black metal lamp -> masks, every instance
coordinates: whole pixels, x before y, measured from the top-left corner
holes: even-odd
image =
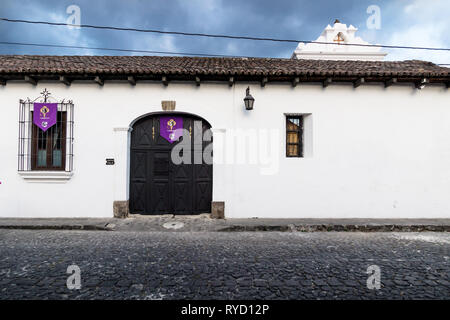
[[[253,108],[254,102],[255,100],[250,93],[250,89],[249,86],[246,90],[246,97],[244,99],[245,106],[247,110],[252,110]]]

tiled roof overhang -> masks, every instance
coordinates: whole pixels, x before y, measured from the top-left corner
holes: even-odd
[[[410,82],[417,83],[426,79],[427,83],[450,83],[450,68],[444,68],[430,62],[416,60],[398,61],[348,61],[277,59],[269,58],[226,58],[192,57],[138,56],[41,56],[19,55],[1,55],[0,60],[0,80],[3,84],[10,80],[26,80],[30,82],[42,80],[51,80],[62,81],[68,84],[75,80],[96,80],[101,83],[106,80],[127,80],[131,82],[142,80],[162,80],[166,82],[174,80],[203,81],[226,81],[230,83],[238,81],[259,81],[263,83],[277,81],[288,81],[294,84],[301,82],[322,82],[326,81],[341,82],[357,82],[364,78],[363,82],[389,82]]]

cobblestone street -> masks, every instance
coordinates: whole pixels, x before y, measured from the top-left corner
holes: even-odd
[[[446,233],[373,233],[319,232],[315,233],[281,232],[137,232],[18,230],[0,230],[0,299],[421,299],[450,299],[450,235]],[[68,265],[78,265],[81,271],[81,290],[69,290],[66,285]],[[381,273],[381,289],[367,289],[367,268],[372,265],[380,266]]]

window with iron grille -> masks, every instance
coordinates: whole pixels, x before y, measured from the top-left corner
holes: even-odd
[[[74,106],[72,101],[58,101],[51,97],[49,92],[45,89],[41,96],[34,100],[20,100],[19,115],[19,138],[18,171],[62,171],[71,172],[73,169],[73,135],[74,113]],[[46,131],[41,130],[37,125],[33,123],[34,102],[47,103],[57,103],[57,109],[56,123]]]
[[[286,157],[303,157],[303,116],[301,115],[296,116],[288,115],[286,117]]]

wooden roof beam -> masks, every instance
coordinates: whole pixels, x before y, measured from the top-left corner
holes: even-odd
[[[415,85],[416,89],[420,90],[424,88],[425,86],[427,86],[425,85],[430,83],[429,79],[425,78],[424,78],[419,81],[420,82],[415,83]]]
[[[332,78],[328,77],[330,78],[327,78],[322,82],[323,88],[329,87],[327,86],[332,83]]]
[[[354,88],[358,88],[360,85],[365,83],[365,78],[361,77],[362,78],[359,78],[353,82],[353,84]]]
[[[168,86],[168,81],[166,76],[162,76],[162,79],[161,80],[164,86]]]
[[[25,75],[24,78],[25,81],[35,86],[37,85],[37,80],[36,80],[33,78],[29,76]]]
[[[68,79],[66,76],[60,76],[59,79],[59,81],[63,83],[67,86],[70,86],[71,85],[71,81],[69,80]]]
[[[201,77],[196,76],[195,78],[196,86],[200,86],[201,81],[200,78]]]
[[[268,81],[268,77],[263,77],[261,81],[261,87],[265,87],[265,86]]]
[[[130,85],[135,86],[136,84],[136,79],[132,76],[128,76],[127,79],[130,84]]]
[[[104,84],[104,80],[98,76],[96,76],[94,80],[99,86],[103,86]]]
[[[300,82],[300,78],[299,77],[295,77],[292,82],[292,87],[296,87]]]
[[[386,88],[393,85],[393,84],[397,83],[397,78],[390,78],[392,79],[387,79],[389,80],[385,81],[385,88]]]
[[[234,77],[230,77],[228,83],[229,83],[229,87],[232,87],[233,86],[235,81],[234,82]]]
[[[0,85],[5,86],[6,86],[7,81],[4,79],[0,79]]]

